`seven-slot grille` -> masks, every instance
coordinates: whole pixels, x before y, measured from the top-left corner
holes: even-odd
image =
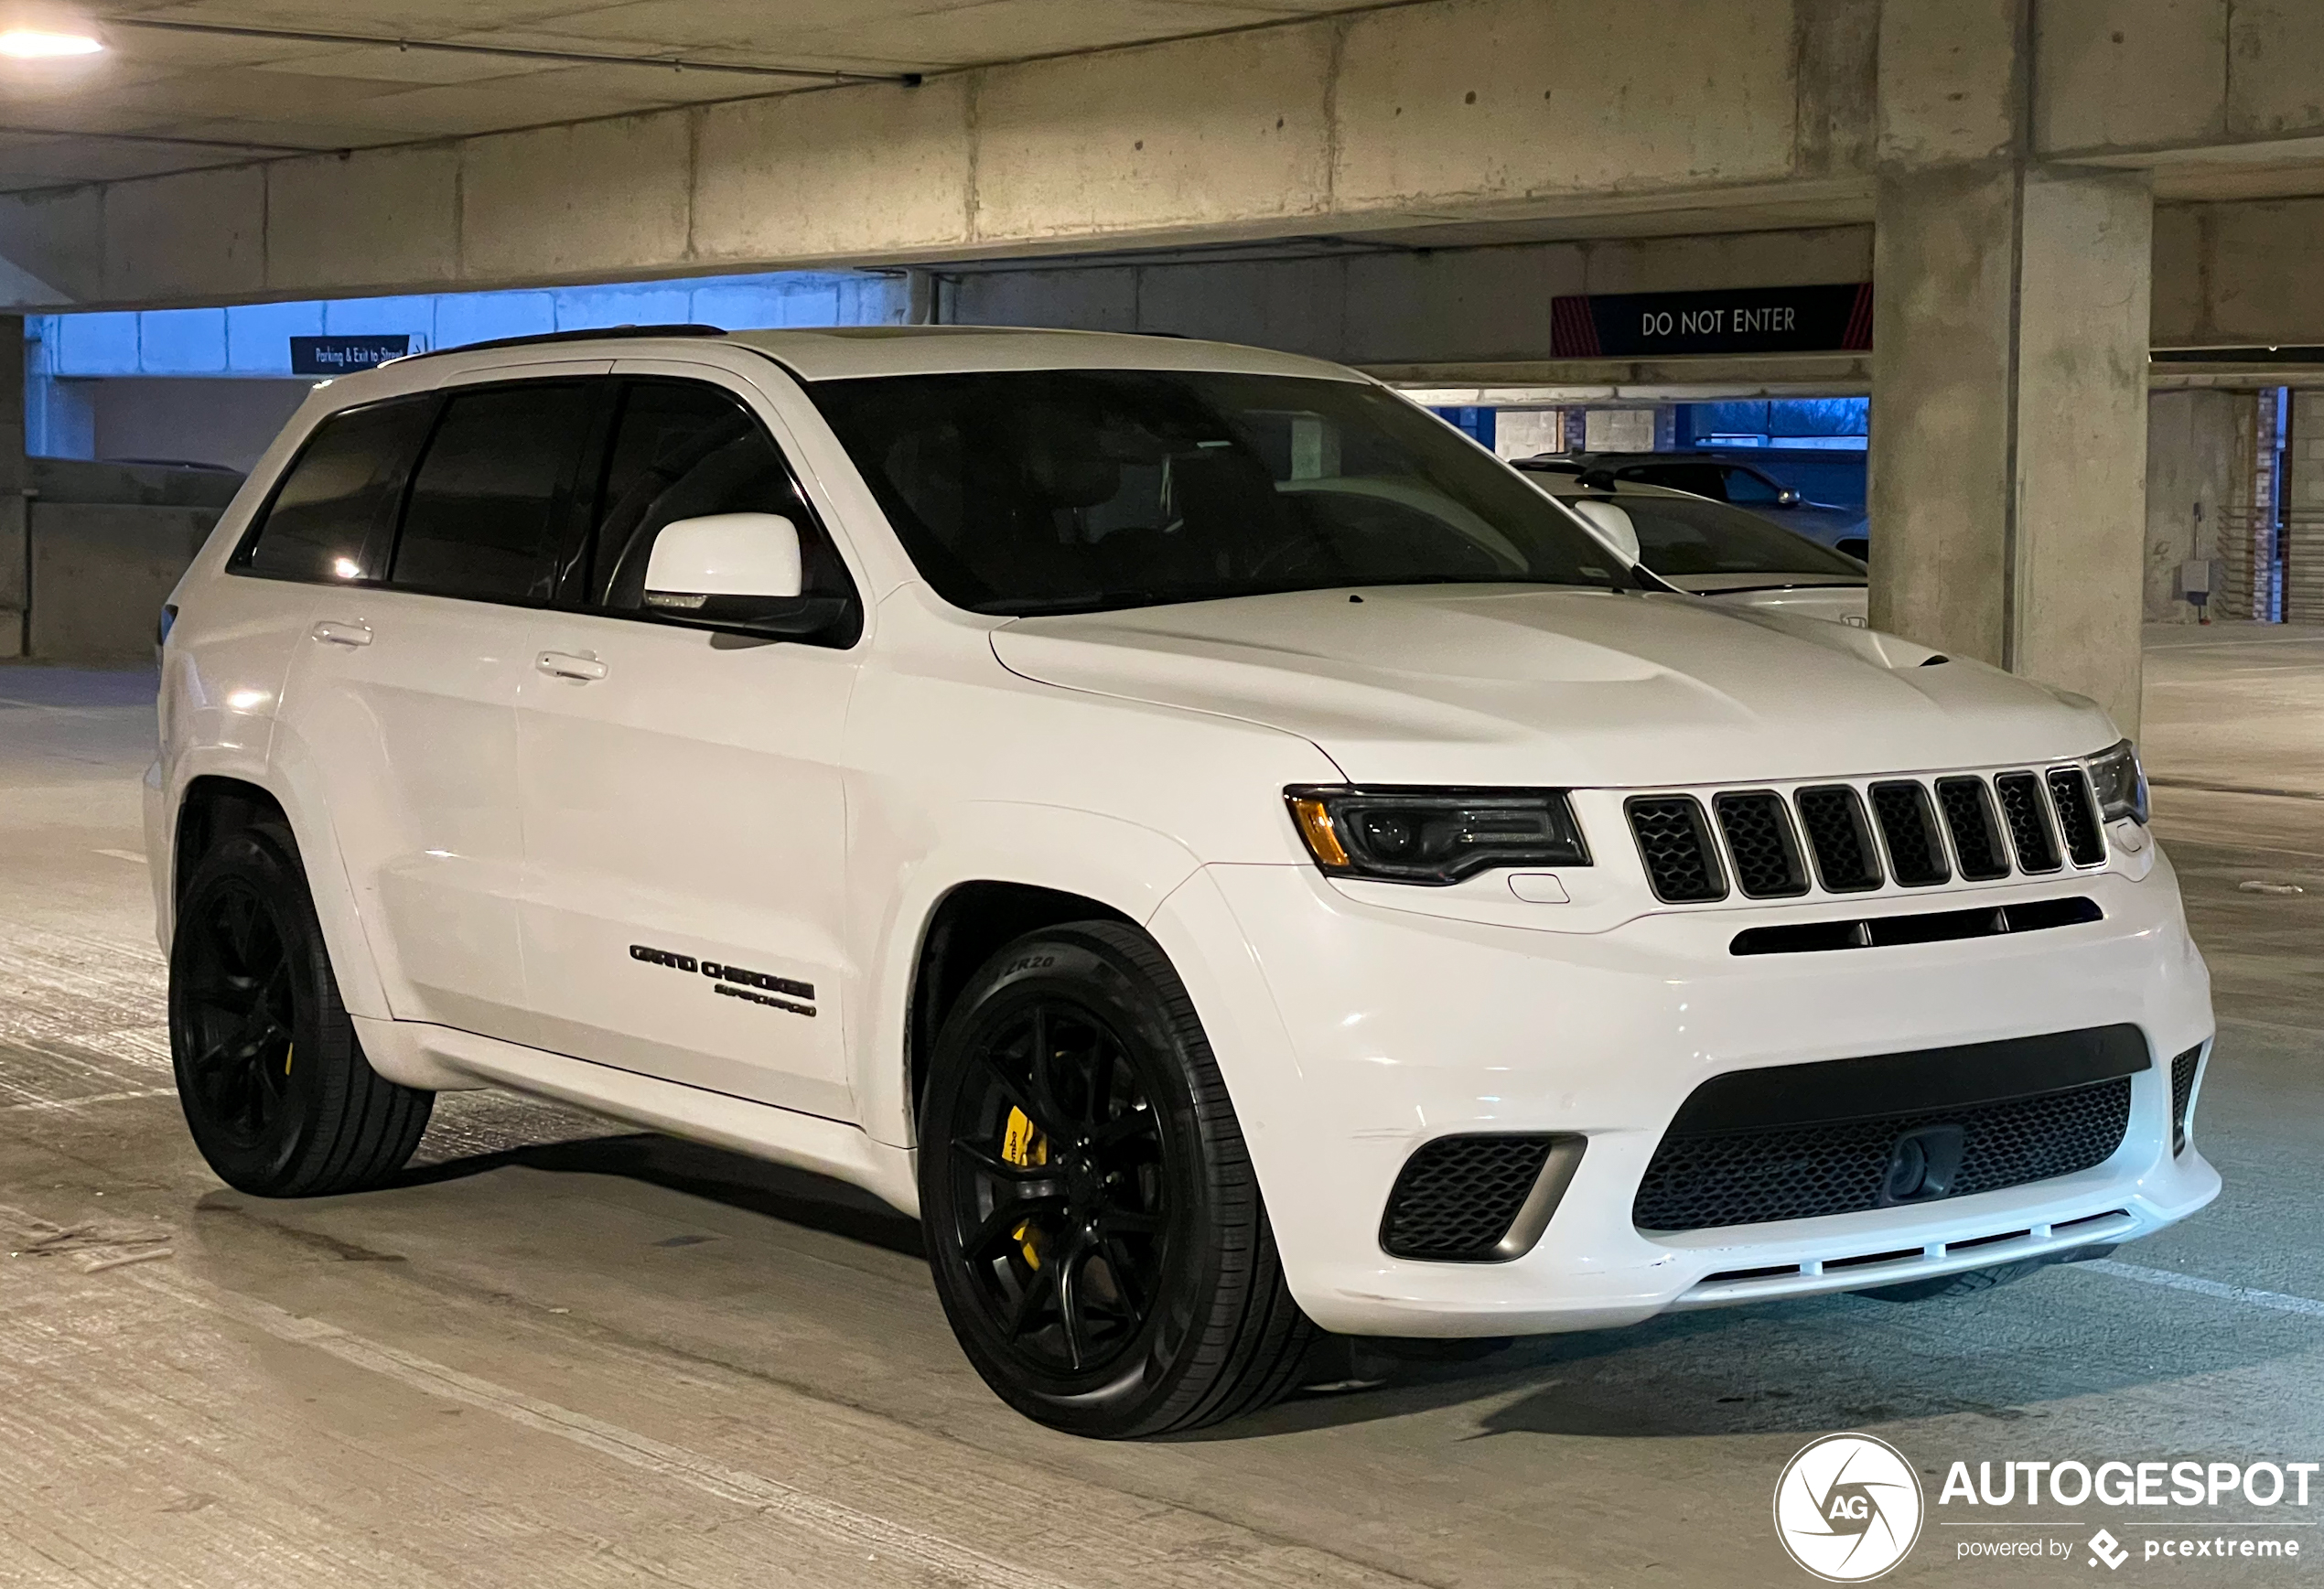
[[[1863,789],[1845,783],[1806,786],[1784,794],[1769,789],[1722,792],[1711,797],[1709,814],[1696,796],[1680,793],[1631,797],[1624,807],[1655,895],[1666,903],[1707,903],[1727,898],[1731,889],[1750,899],[1803,896],[1813,883],[1831,895],[1868,892],[1890,883],[1904,888],[1932,887],[1954,880],[1992,881],[2017,874],[2039,876],[2103,864],[2108,852],[2093,793],[2081,767],[1874,781]]]

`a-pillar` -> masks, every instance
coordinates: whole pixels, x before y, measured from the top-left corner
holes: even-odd
[[[2094,698],[2132,735],[2139,710],[2153,193],[2145,172],[2047,166],[2029,156],[2026,84],[2030,65],[2023,0],[1968,0],[1957,6],[1884,6],[1880,48],[1881,144],[1877,195],[1870,491],[1873,626]]]
[[[24,325],[22,317],[0,316],[0,658],[18,657],[25,653],[29,591],[26,446],[26,381]]]

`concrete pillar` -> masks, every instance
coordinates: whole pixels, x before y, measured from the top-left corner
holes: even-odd
[[[2146,386],[2153,204],[2145,173],[2047,166],[2032,158],[2028,131],[2028,19],[2025,0],[1964,0],[1957,6],[1883,8],[1880,64],[1881,140],[1875,216],[1876,312],[1870,474],[1873,625],[2095,698],[2129,734],[2138,720],[2144,571]]]
[[[2208,389],[2156,392],[2148,402],[2145,619],[2150,623],[2190,624],[2198,621],[2198,609],[2185,599],[2184,569],[2190,562],[2210,564],[2210,614],[2214,620],[2225,616],[2223,548],[2233,532],[2228,521],[2243,519],[2235,512],[2242,435],[2252,399],[2248,393]]]
[[[17,316],[0,316],[0,659],[25,655],[29,585],[26,447],[26,383],[24,319]]]

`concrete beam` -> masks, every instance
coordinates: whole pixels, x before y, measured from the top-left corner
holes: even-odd
[[[1586,373],[1556,369],[1551,334],[1552,303],[1559,295],[1861,281],[1872,268],[1871,228],[1843,228],[1416,252],[1389,249],[1229,262],[1187,259],[1117,264],[1037,265],[960,273],[947,277],[942,317],[954,322],[1170,333],[1264,345],[1393,372],[1396,379],[1534,383],[1662,378],[1645,370],[1595,360]]]
[[[1225,35],[958,73],[913,88],[864,85],[398,149],[312,157],[0,199],[0,289],[33,306],[160,306],[281,297],[601,280],[625,275],[922,261],[1486,221],[1604,209],[1631,212],[1839,195],[1867,203],[1876,0],[1669,0],[1642,15],[1585,0],[1445,0]]]

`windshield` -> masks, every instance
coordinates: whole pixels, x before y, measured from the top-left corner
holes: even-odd
[[[979,612],[1014,615],[1114,609],[1284,591],[1370,585],[1529,583],[1629,588],[1632,576],[1565,512],[1439,420],[1385,390],[1354,381],[1222,373],[1134,370],[1037,370],[854,379],[811,383],[811,393],[874,491],[920,572],[947,602]]]
[[[1654,574],[1668,576],[1746,574],[1836,575],[1861,580],[1867,575],[1864,564],[1750,512],[1717,501],[1641,494],[1596,499],[1610,502],[1628,515],[1640,539],[1640,561]]]

